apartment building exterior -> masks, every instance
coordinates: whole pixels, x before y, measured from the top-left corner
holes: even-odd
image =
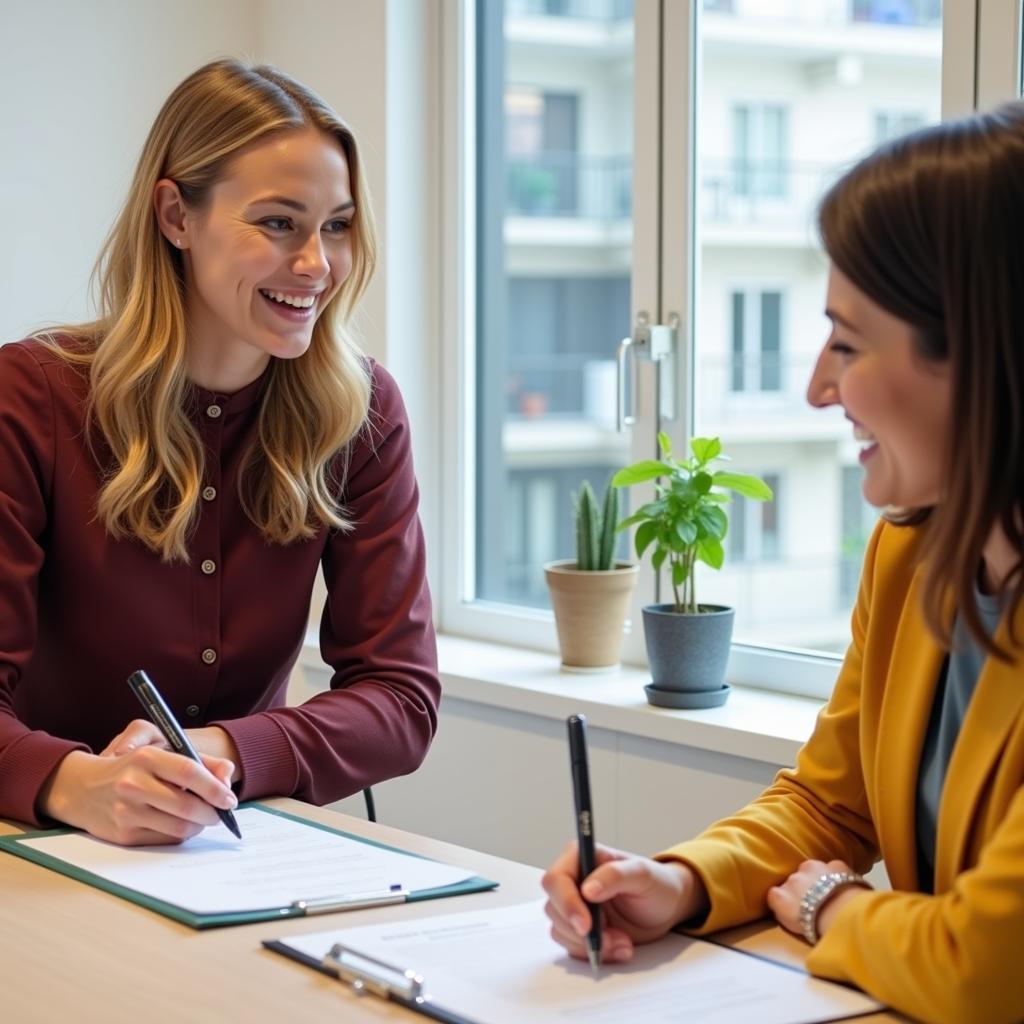
[[[802,396],[827,330],[823,314],[826,262],[815,237],[815,208],[822,193],[843,169],[884,139],[939,119],[941,0],[705,0],[699,15],[695,217],[696,231],[692,384],[695,433],[721,436],[737,467],[768,479],[777,497],[771,504],[734,503],[725,569],[702,577],[703,599],[736,605],[738,638],[835,651],[843,647],[863,545],[876,513],[862,502],[856,443],[842,413],[810,410]],[[598,486],[630,457],[626,436],[615,431],[615,351],[630,326],[632,243],[633,153],[633,3],[628,0],[505,0],[503,21],[504,201],[501,213],[502,256],[484,287],[502,291],[502,330],[489,337],[485,371],[499,377],[481,414],[483,455],[501,462],[481,500],[501,513],[501,532],[479,563],[481,597],[514,604],[546,604],[541,563],[572,554],[571,493],[585,477]]]

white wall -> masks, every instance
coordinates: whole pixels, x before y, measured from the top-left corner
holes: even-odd
[[[124,197],[148,127],[171,88],[191,70],[217,55],[251,53],[257,41],[245,0],[178,0],[174,4],[131,0],[40,0],[32,3],[5,3],[0,18],[3,58],[0,68],[0,122],[3,126],[3,167],[0,179],[0,221],[4,226],[5,242],[0,263],[0,340],[14,340],[41,323],[79,319],[88,316],[87,283],[97,251]]]

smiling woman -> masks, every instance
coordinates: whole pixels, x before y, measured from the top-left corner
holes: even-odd
[[[1024,104],[1019,102],[890,141],[839,178],[822,201],[818,224],[832,265],[825,307],[832,324],[807,392],[813,406],[841,405],[863,447],[864,495],[888,509],[868,545],[849,647],[836,687],[796,761],[754,802],[652,860],[601,849],[596,870],[579,880],[575,850],[567,851],[544,876],[555,938],[582,957],[592,902],[605,905],[604,954],[609,960],[630,960],[636,943],[650,941],[679,925],[705,933],[770,914],[813,946],[806,962],[811,973],[857,985],[914,1019],[941,1022],[1016,1022],[1024,1019],[1024,984],[1017,945],[1024,928],[1024,430],[1024,264],[1017,255],[1024,228]],[[873,891],[862,876],[881,858],[893,890]]]
[[[0,731],[0,815],[34,823],[54,818],[123,844],[166,842],[195,834],[240,798],[292,794],[321,804],[419,766],[435,730],[439,688],[407,418],[393,378],[358,351],[346,326],[376,264],[375,234],[355,139],[324,101],[277,69],[222,59],[197,70],[168,97],[146,141],[127,201],[99,257],[100,316],[0,349]],[[330,690],[297,707],[284,707],[285,686],[304,636],[313,581],[322,568],[329,593],[321,634],[323,658],[335,668]],[[200,767],[169,751],[155,727],[134,717],[127,675],[147,668],[204,760]]]
[[[808,389],[809,403],[818,408],[839,404],[853,425],[856,440],[866,443],[859,456],[865,471],[863,490],[866,499],[875,507],[933,507],[940,499],[951,416],[951,385],[948,360],[931,358],[920,352],[914,328],[874,302],[834,265],[830,270],[825,309],[834,329],[817,361]]]
[[[351,226],[354,215],[347,158],[337,140],[316,128],[287,130],[251,144],[231,160],[226,175],[211,188],[203,205],[187,203],[177,183],[167,177],[156,183],[155,204],[161,230],[184,254],[186,312],[190,326],[189,375],[194,382],[216,389],[235,390],[262,372],[268,357],[295,358],[308,350],[315,321],[347,279],[353,267]],[[274,182],[274,190],[268,194],[267,183]]]

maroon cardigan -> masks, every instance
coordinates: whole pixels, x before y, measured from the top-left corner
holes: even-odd
[[[240,753],[241,799],[289,794],[318,804],[338,799],[372,783],[412,771],[422,762],[435,730],[440,689],[406,412],[394,379],[375,363],[370,418],[352,449],[344,501],[356,529],[348,533],[322,529],[312,540],[283,545],[268,543],[243,513],[238,496],[239,462],[256,434],[264,377],[229,397],[195,389],[193,419],[208,449],[201,514],[190,541],[190,564],[167,564],[136,540],[112,541],[95,514],[100,471],[85,439],[86,378],[36,341],[0,346],[0,816],[38,824],[35,804],[40,788],[62,758],[72,749],[101,750],[140,710],[125,680],[133,669],[146,668],[186,728],[216,723],[230,734]],[[322,656],[333,669],[331,688],[296,708],[284,706],[286,683],[304,638],[314,577],[322,565],[328,593],[320,634]]]

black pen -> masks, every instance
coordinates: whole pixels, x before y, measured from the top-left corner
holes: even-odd
[[[581,884],[596,868],[593,821],[586,739],[586,718],[582,715],[572,715],[567,720],[576,820],[579,860],[579,876]],[[587,937],[587,951],[592,970],[596,975],[600,962],[601,938],[601,924],[600,909],[598,905],[585,901],[591,915],[591,927]]]
[[[152,681],[143,670],[137,670],[128,677],[128,683],[145,710],[149,718],[159,729],[174,751],[200,764],[202,760]],[[237,838],[242,839],[238,824],[231,810],[214,808],[223,823]]]

